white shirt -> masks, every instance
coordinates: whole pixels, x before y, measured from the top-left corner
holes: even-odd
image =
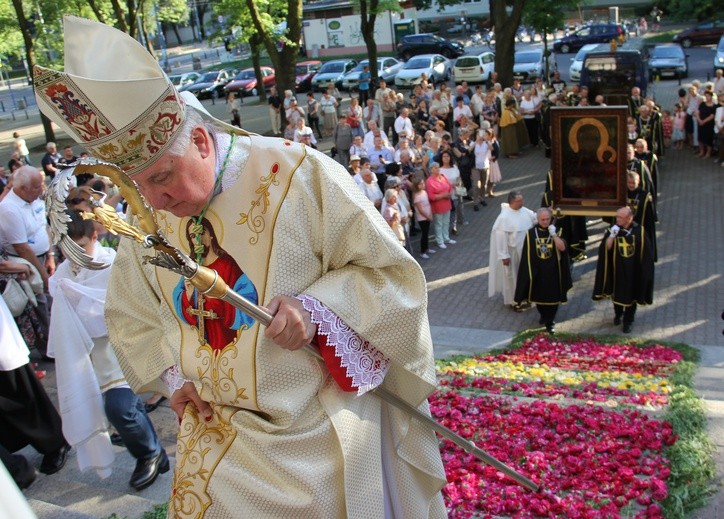
[[[371,183],[363,182],[360,187],[365,195],[373,204],[382,199],[384,196],[380,188],[378,183],[375,178]]]
[[[480,143],[476,143],[474,148],[475,162],[475,168],[481,170],[489,169],[490,147],[487,140]]]
[[[454,121],[458,121],[461,115],[465,115],[468,119],[472,119],[473,115],[468,105],[464,105],[461,107],[456,105],[453,111],[453,117]]]
[[[456,165],[451,167],[452,168],[440,167],[440,172],[445,175],[452,186],[455,186],[459,177],[460,177],[460,172]]]
[[[29,362],[29,351],[25,342],[4,300],[0,296],[0,346],[0,371],[11,371],[25,365]]]
[[[524,119],[532,119],[536,117],[534,111],[536,108],[538,103],[536,103],[535,99],[531,97],[529,100],[526,100],[524,96],[520,101],[519,104],[520,111]]]
[[[0,247],[4,248],[9,254],[16,254],[13,245],[27,243],[36,256],[47,253],[50,248],[50,242],[46,226],[46,219],[45,204],[43,200],[37,199],[30,204],[21,198],[12,190],[0,203]]]
[[[395,132],[399,135],[404,130],[408,139],[412,139],[414,136],[414,132],[411,120],[407,117],[398,116],[394,122],[394,126]]]

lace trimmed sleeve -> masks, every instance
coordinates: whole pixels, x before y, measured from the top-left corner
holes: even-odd
[[[317,325],[317,334],[315,338],[326,365],[331,374],[344,391],[356,391],[358,396],[374,389],[382,383],[390,365],[390,360],[381,352],[360,336],[353,330],[338,316],[318,300],[305,294],[297,296],[311,316],[312,322]]]

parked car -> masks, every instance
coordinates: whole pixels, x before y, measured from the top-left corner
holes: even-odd
[[[625,39],[625,31],[621,25],[612,23],[610,24],[595,24],[587,25],[560,39],[554,41],[553,48],[555,52],[568,53],[576,51],[586,44],[599,43],[608,43],[614,39]]]
[[[456,58],[464,54],[464,48],[462,44],[458,42],[445,39],[430,33],[423,33],[403,36],[397,45],[397,53],[400,58],[406,60],[413,56],[425,54],[439,54],[449,58]]]
[[[469,83],[478,83],[487,81],[495,69],[495,54],[489,51],[485,51],[478,55],[468,56],[460,56],[455,62],[453,71],[455,82],[459,83],[466,80]]]
[[[600,44],[586,44],[578,51],[574,58],[571,59],[571,65],[569,69],[569,76],[572,81],[576,82],[580,81],[581,71],[585,57],[587,54],[597,48]]]
[[[254,68],[247,68],[238,73],[224,88],[225,93],[234,92],[242,96],[258,95],[259,91],[258,82]],[[272,67],[265,66],[260,67],[263,81],[263,87],[265,91],[276,85],[275,71]]]
[[[423,72],[427,77],[429,82],[433,83],[438,83],[449,80],[451,73],[451,64],[447,58],[439,54],[424,54],[426,55],[415,56],[409,59],[398,73],[395,79],[395,86],[399,88],[411,88],[419,84],[422,80]]]
[[[313,90],[324,91],[329,83],[334,83],[337,88],[341,88],[343,77],[357,65],[357,61],[350,59],[344,59],[329,61],[323,64],[312,79],[312,86]]]
[[[516,51],[514,55],[513,75],[514,79],[518,79],[522,82],[532,82],[540,77],[544,77],[544,70],[545,66],[542,50],[526,50],[524,51]]]
[[[688,57],[680,45],[672,44],[663,44],[655,46],[650,55],[648,62],[648,67],[649,81],[653,81],[656,76],[662,77],[671,76],[677,78],[686,78],[688,75]]]
[[[714,70],[720,69],[724,69],[724,34],[720,39],[715,52],[714,59]]]
[[[204,73],[196,82],[182,88],[183,91],[188,91],[192,93],[199,99],[208,98],[212,98],[216,99],[224,95],[224,86],[231,80],[232,76],[229,71],[223,69]]]
[[[719,20],[715,21],[710,21],[702,22],[677,34],[673,38],[673,42],[681,45],[685,48],[689,48],[693,45],[711,44],[716,43],[724,34],[724,20]]]
[[[306,92],[312,90],[312,80],[322,65],[321,60],[311,60],[297,63],[295,67],[295,88],[297,92]]]
[[[378,79],[384,79],[388,84],[392,84],[398,72],[402,68],[403,64],[396,59],[391,57],[386,57],[377,59],[378,75]],[[369,60],[362,60],[357,66],[345,75],[342,81],[342,88],[346,90],[356,90],[359,80],[359,74],[363,71],[364,67],[369,65]]]
[[[173,85],[178,89],[190,84],[194,83],[201,75],[193,71],[188,73],[174,75],[170,75],[169,78]]]

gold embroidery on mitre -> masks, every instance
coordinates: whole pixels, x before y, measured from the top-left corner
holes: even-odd
[[[270,186],[279,186],[279,182],[276,177],[280,167],[279,163],[275,163],[271,166],[269,175],[261,177],[260,184],[255,191],[257,198],[251,201],[251,207],[247,213],[240,213],[240,217],[236,224],[241,225],[246,224],[253,234],[249,241],[250,245],[255,245],[259,239],[259,235],[264,231],[266,224],[264,216],[270,204]],[[261,206],[261,213],[256,215],[253,213]]]
[[[620,255],[624,258],[629,258],[635,256],[635,247],[633,243],[628,241],[626,237],[617,237],[617,247]]]
[[[115,131],[114,127],[103,115],[92,102],[72,80],[68,75],[54,70],[36,66],[34,70],[34,85],[38,96],[44,97],[57,118],[66,122],[73,130],[76,139],[86,142],[98,139],[111,134]]]
[[[201,518],[212,503],[211,497],[207,490],[210,478],[236,437],[236,431],[231,425],[231,418],[239,410],[228,406],[213,406],[213,416],[207,423],[202,416],[192,409],[192,406],[187,406],[180,427],[177,439],[176,464],[169,513],[169,517]]]
[[[92,142],[88,142],[87,147],[95,156],[116,164],[128,175],[136,174],[142,167],[147,167],[166,151],[172,142],[175,134],[180,128],[185,118],[184,111],[184,103],[170,84],[165,92],[146,110],[123,128],[115,132],[110,136]]]

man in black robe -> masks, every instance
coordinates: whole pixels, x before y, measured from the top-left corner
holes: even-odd
[[[586,250],[586,242],[588,238],[587,230],[586,217],[581,215],[573,216],[560,215],[555,217],[559,236],[566,242],[569,255],[571,261],[581,261],[587,259]],[[552,171],[549,170],[546,177],[545,189],[540,206],[553,209],[554,204],[553,197],[553,184]]]
[[[648,104],[643,104],[639,109],[639,115],[636,119],[637,125],[637,129],[639,137],[645,139],[648,145],[648,149],[658,156],[663,156],[663,135],[660,116]]]
[[[654,268],[653,251],[650,241],[643,228],[634,222],[633,211],[628,207],[622,207],[616,211],[616,224],[606,230],[600,247],[593,293],[593,300],[609,298],[613,301],[615,314],[614,325],[620,324],[623,318],[623,333],[631,333],[638,303],[645,305],[653,303]]]
[[[635,154],[635,149],[633,145],[629,144],[627,147],[627,172],[634,172],[638,174],[640,179],[640,188],[651,194],[653,200],[655,200],[654,193],[654,189],[655,189],[652,176],[646,162],[637,158]]]
[[[657,262],[657,247],[655,227],[656,217],[654,209],[654,205],[651,193],[644,191],[640,186],[640,180],[638,174],[634,172],[627,172],[627,206],[634,212],[634,222],[643,227],[646,234],[651,242],[653,254],[654,262]]]
[[[556,233],[556,229],[552,223],[552,211],[544,207],[537,211],[538,222],[528,232],[525,238],[517,278],[514,301],[516,305],[535,303],[540,316],[539,324],[544,324],[549,334],[555,333],[555,319],[559,305],[567,301],[567,293],[572,286],[566,243]]]
[[[652,183],[651,193],[654,203],[656,202],[658,194],[658,158],[656,154],[648,148],[648,144],[646,140],[639,138],[634,142],[635,158],[646,164],[651,175]]]

